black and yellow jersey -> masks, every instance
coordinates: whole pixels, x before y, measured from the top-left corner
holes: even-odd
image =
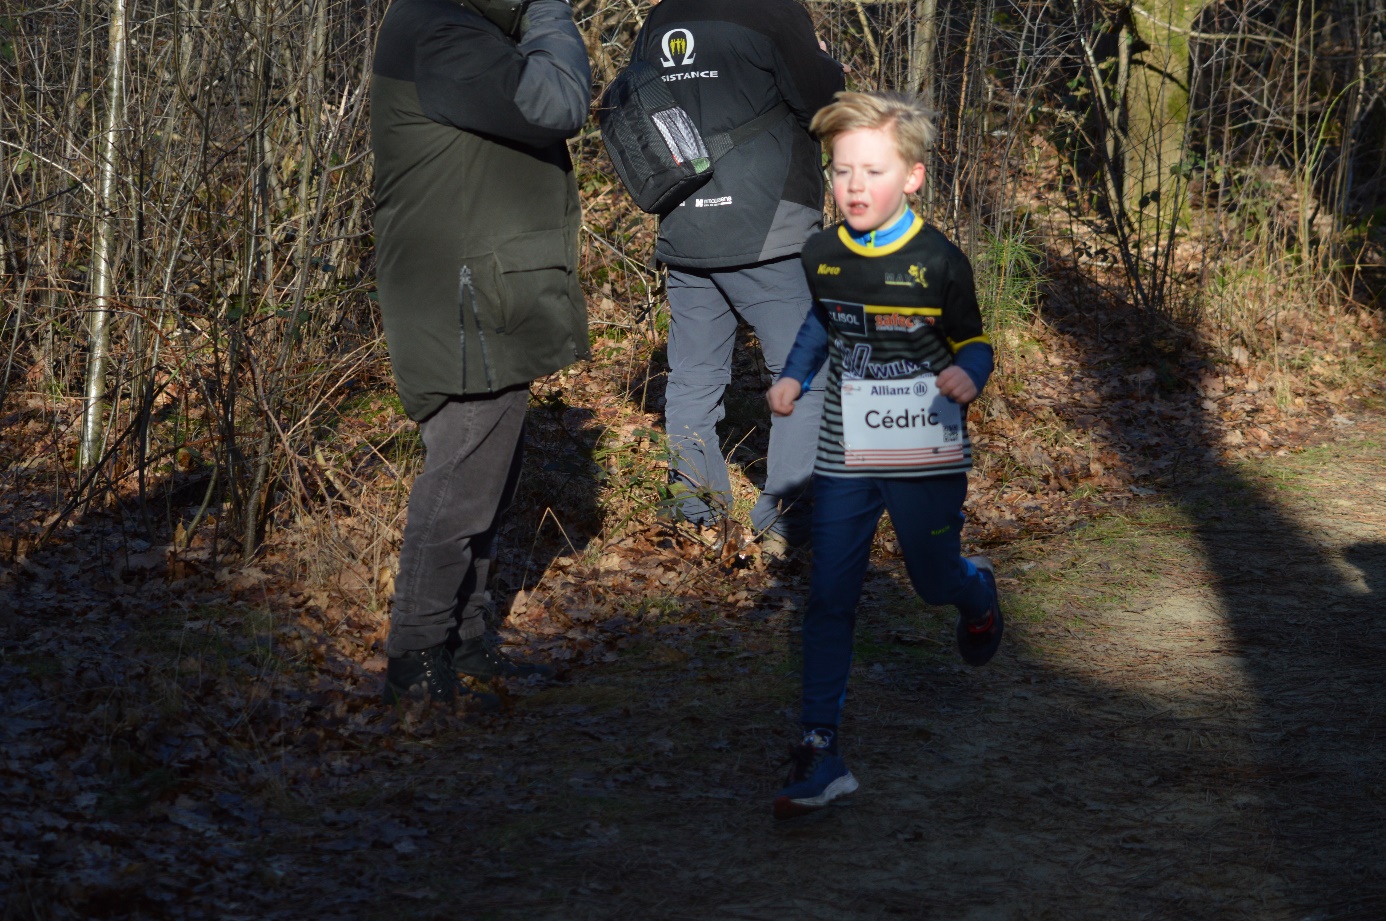
[[[976,296],[971,265],[965,254],[939,231],[917,219],[901,237],[882,247],[863,246],[852,239],[844,224],[824,231],[807,240],[801,257],[815,301],[814,311],[828,333],[828,366],[825,401],[815,472],[836,476],[910,477],[965,472],[971,465],[971,448],[964,424],[958,450],[929,463],[908,467],[846,466],[841,392],[844,380],[901,381],[937,373],[952,365],[958,349],[973,343],[988,344]]]

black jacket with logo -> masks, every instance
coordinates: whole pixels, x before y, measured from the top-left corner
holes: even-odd
[[[380,25],[371,81],[371,125],[376,174],[375,222],[378,290],[393,370],[405,410],[417,421],[428,417],[451,396],[499,391],[552,373],[589,352],[585,304],[577,278],[580,202],[565,139],[576,134],[586,120],[590,98],[590,66],[569,7],[558,0],[537,0],[528,7],[526,30],[518,43],[480,15],[453,0],[394,0]]]
[[[823,184],[820,147],[806,129],[813,115],[845,86],[841,66],[819,48],[809,13],[794,0],[662,0],[650,13],[635,42],[631,60],[646,60],[659,67],[673,96],[705,135],[729,131],[785,103],[791,112],[782,121],[731,151],[716,163],[713,179],[661,221],[656,257],[675,267],[715,268],[749,264],[798,253],[805,239],[822,224]]]

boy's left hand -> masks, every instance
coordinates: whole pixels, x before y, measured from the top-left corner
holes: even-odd
[[[767,392],[766,396],[771,411],[778,416],[790,416],[794,411],[795,402],[802,393],[802,385],[798,380],[788,377],[781,377]]]
[[[970,375],[960,367],[954,365],[945,369],[937,375],[937,387],[939,392],[960,405],[966,405],[973,401],[978,395],[978,390]]]

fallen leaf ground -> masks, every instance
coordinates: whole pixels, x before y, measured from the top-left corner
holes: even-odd
[[[1386,917],[1386,773],[1380,752],[1386,721],[1386,410],[1375,382],[1335,390],[1170,349],[1144,356],[1119,329],[1084,338],[1081,318],[1058,309],[1022,342],[979,416],[968,541],[996,559],[1011,621],[1005,648],[986,669],[965,669],[951,648],[951,614],[915,602],[887,529],[880,537],[862,608],[843,744],[863,788],[849,803],[804,820],[775,823],[768,810],[794,726],[797,626],[807,587],[801,565],[768,566],[753,547],[723,554],[654,521],[646,480],[659,417],[658,355],[636,339],[610,343],[627,385],[612,389],[610,372],[581,371],[540,385],[531,416],[527,486],[503,545],[507,640],[559,665],[557,681],[507,688],[508,713],[489,718],[378,705],[391,540],[397,540],[407,462],[390,446],[409,435],[383,403],[368,435],[341,434],[357,466],[337,465],[329,515],[282,529],[252,567],[229,566],[205,540],[184,551],[136,534],[129,509],[88,510],[40,549],[29,550],[55,503],[29,484],[43,464],[18,462],[39,411],[22,406],[5,418],[5,522],[12,557],[0,576],[0,918],[82,918],[857,919],[1373,919]],[[732,458],[753,481],[758,445],[748,422]],[[201,496],[194,470],[167,495]],[[744,366],[738,389],[757,395],[757,369]]]

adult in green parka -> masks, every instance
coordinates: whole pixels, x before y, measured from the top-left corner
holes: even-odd
[[[464,693],[457,674],[485,678],[532,674],[546,669],[506,658],[486,636],[487,584],[494,535],[518,481],[529,384],[588,354],[586,308],[576,274],[580,209],[573,168],[565,143],[585,122],[590,101],[591,69],[569,5],[561,0],[532,0],[512,25],[490,5],[486,15],[453,0],[394,0],[380,26],[371,85],[371,129],[376,172],[376,236],[379,297],[395,380],[406,412],[419,424],[426,452],[424,469],[413,484],[391,615],[385,700],[411,696],[450,701]]]

